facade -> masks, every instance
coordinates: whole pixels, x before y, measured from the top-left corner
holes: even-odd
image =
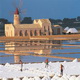
[[[58,28],[58,27],[54,27],[54,28],[52,28],[52,26],[51,26],[51,22],[49,21],[49,19],[37,19],[33,21],[33,24],[20,24],[19,11],[18,11],[18,8],[16,10],[14,14],[14,23],[13,24],[5,24],[5,35],[6,37],[14,37],[14,36],[41,36],[41,35],[52,35],[54,33],[54,34],[57,34],[58,33],[58,34],[61,34],[63,32],[59,29],[60,27]],[[56,29],[59,29],[56,33],[52,32],[55,31]],[[52,29],[55,29],[55,30]],[[58,32],[58,31],[60,31]],[[52,31],[53,30],[53,31]]]

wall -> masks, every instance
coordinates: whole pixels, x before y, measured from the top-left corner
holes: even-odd
[[[14,33],[14,26],[11,24],[5,24],[5,36],[8,37],[15,36]]]

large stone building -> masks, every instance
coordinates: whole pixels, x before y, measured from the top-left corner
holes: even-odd
[[[5,24],[5,36],[8,37],[21,36],[38,36],[45,35],[49,35],[58,34],[56,33],[61,34],[62,32],[62,28],[60,26],[56,26],[56,29],[55,28],[54,26],[51,26],[51,21],[50,23],[49,19],[37,19],[33,21],[33,24],[20,24],[20,20],[18,8],[17,8],[14,14],[14,23],[12,24]],[[58,30],[56,31],[54,30]]]

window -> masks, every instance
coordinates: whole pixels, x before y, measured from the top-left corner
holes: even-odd
[[[25,32],[25,36],[28,36],[27,29]]]
[[[41,29],[39,32],[41,36],[42,34]]]
[[[30,32],[30,36],[33,36],[32,29]]]
[[[50,31],[48,33],[50,36]]]
[[[54,29],[52,29],[52,36],[54,33]]]
[[[37,35],[37,31],[35,29],[34,33],[35,37]]]
[[[44,25],[44,32],[46,32],[46,29]]]
[[[21,29],[20,32],[20,36],[23,36],[22,31]]]

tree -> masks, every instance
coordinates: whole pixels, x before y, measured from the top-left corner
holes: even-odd
[[[10,23],[7,19],[1,18],[0,21],[1,22],[4,24],[6,24]]]
[[[71,24],[75,22],[76,22],[76,18],[70,18],[72,19],[67,18],[64,18],[63,21],[64,24]]]
[[[33,23],[33,21],[31,17],[25,17],[22,21],[21,23],[24,24],[29,24]]]
[[[52,18],[49,19],[52,24],[60,24],[58,23],[63,21],[60,19],[50,19]]]
[[[77,20],[80,21],[80,16],[79,17],[78,15]]]

